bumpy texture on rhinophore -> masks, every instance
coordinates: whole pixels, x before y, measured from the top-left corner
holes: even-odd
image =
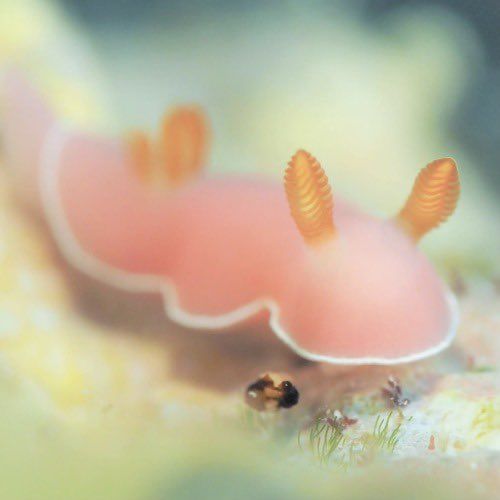
[[[425,234],[445,221],[455,211],[460,192],[459,178],[456,164],[452,158],[443,158],[432,162],[422,169],[416,179],[411,193],[406,203],[398,215],[397,220],[414,239],[418,240]]]
[[[292,158],[285,173],[285,188],[292,216],[299,230],[306,242],[313,244],[333,237],[335,231],[333,223],[333,198],[327,176],[316,159],[304,150],[299,150]]]

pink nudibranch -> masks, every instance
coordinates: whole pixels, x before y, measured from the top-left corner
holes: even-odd
[[[18,177],[25,195],[42,211],[65,257],[78,269],[106,283],[131,291],[157,291],[163,295],[167,314],[174,321],[189,327],[218,331],[260,316],[263,309],[269,312],[269,323],[275,334],[301,356],[312,360],[343,364],[392,364],[416,360],[439,352],[451,342],[458,324],[455,300],[424,255],[417,249],[416,240],[451,214],[458,198],[459,188],[456,166],[452,159],[436,160],[421,171],[408,202],[396,218],[384,220],[368,215],[332,193],[323,170],[312,156],[301,150],[293,157],[285,174],[285,188],[271,181],[234,177],[195,177],[170,189],[147,184],[131,166],[130,149],[125,141],[102,139],[63,127],[35,92],[23,80],[11,75],[5,78],[1,89],[4,102],[3,138],[7,163]]]

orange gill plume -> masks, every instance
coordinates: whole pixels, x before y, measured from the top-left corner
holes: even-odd
[[[207,122],[204,113],[195,106],[187,106],[178,108],[164,118],[160,143],[163,165],[168,179],[173,183],[178,183],[194,176],[200,171],[206,159],[209,136]]]
[[[127,144],[130,161],[135,172],[142,181],[150,183],[154,181],[161,182],[172,185],[177,185],[195,176],[200,171],[204,164],[207,156],[209,136],[207,121],[203,112],[194,106],[183,106],[175,109],[165,116],[158,141],[153,141],[145,132],[138,130],[131,132],[127,139]]]
[[[152,169],[152,145],[147,135],[143,131],[137,130],[130,133],[127,139],[128,148],[132,166],[136,174],[141,180],[146,181],[151,177]]]
[[[404,206],[396,217],[397,223],[413,238],[417,241],[425,234],[445,221],[455,211],[460,192],[460,182],[456,162],[451,158],[444,158],[433,161],[421,170],[416,179],[411,193]]]
[[[335,234],[335,228],[333,222],[333,198],[327,176],[315,158],[304,150],[299,150],[292,158],[287,167],[284,178],[285,189],[292,216],[300,232],[307,243],[314,245],[332,239]]]

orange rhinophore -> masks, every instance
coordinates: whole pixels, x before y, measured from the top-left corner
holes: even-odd
[[[158,141],[152,141],[145,132],[138,130],[129,134],[127,142],[130,159],[133,168],[141,180],[148,182],[155,181],[159,182],[164,181],[167,185],[174,186],[184,182],[196,176],[202,168],[206,160],[209,136],[207,122],[202,111],[198,108],[185,106],[177,108],[165,116]]]
[[[285,173],[284,182],[287,198],[292,216],[300,232],[307,243],[316,244],[332,238],[335,233],[333,221],[333,198],[327,176],[316,159],[304,150],[299,150],[292,158]]]
[[[458,171],[455,161],[451,158],[442,158],[432,162],[422,169],[417,177],[410,195],[406,203],[397,216],[397,220],[401,225],[415,240],[419,240],[425,234],[445,221],[455,211],[460,192],[460,185]]]
[[[99,137],[82,131],[66,129],[24,79],[8,74],[0,85],[3,101],[2,144],[6,162],[24,195],[43,214],[64,256],[76,268],[100,281],[131,292],[161,293],[168,317],[187,327],[214,331],[235,330],[240,323],[268,318],[270,329],[295,352],[310,360],[341,364],[393,364],[414,361],[438,353],[450,344],[457,329],[458,313],[455,299],[415,241],[453,213],[460,190],[455,162],[450,159],[437,160],[420,172],[409,200],[396,218],[381,218],[365,212],[335,193],[335,208],[326,175],[316,160],[302,149],[295,154],[285,172],[284,186],[270,180],[237,176],[195,176],[204,162],[207,146],[207,129],[201,112],[182,107],[168,117],[156,142],[139,132],[129,141]],[[150,189],[150,181],[163,181],[170,189]]]
[[[165,117],[162,127],[162,134],[160,140],[160,147],[165,171],[167,176],[174,184],[194,176],[201,170],[206,159],[208,138],[208,130],[205,117],[201,110],[195,107],[181,107]]]

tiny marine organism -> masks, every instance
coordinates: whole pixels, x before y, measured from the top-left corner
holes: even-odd
[[[390,406],[398,408],[406,407],[410,403],[409,399],[402,397],[402,388],[400,383],[398,379],[393,376],[389,376],[387,382],[387,386],[382,388],[382,393],[388,402]]]
[[[341,431],[357,423],[358,419],[354,418],[350,418],[345,415],[339,410],[335,410],[332,412],[329,408],[323,416],[319,418],[319,421],[325,423],[330,426],[336,428]]]
[[[282,408],[287,409],[296,405],[299,400],[299,392],[289,379],[284,375],[269,372],[260,376],[257,380],[248,386],[245,393],[245,400],[249,406],[258,411],[276,410]]]
[[[435,451],[436,448],[435,443],[435,436],[432,434],[431,434],[429,439],[428,450],[431,451]]]

